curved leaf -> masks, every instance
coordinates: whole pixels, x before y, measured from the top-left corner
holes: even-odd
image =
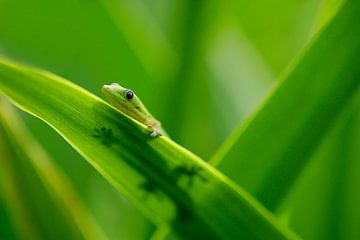
[[[241,238],[262,239],[291,239],[296,237],[291,231],[277,224],[273,216],[254,199],[219,172],[194,155],[165,137],[151,138],[146,127],[132,120],[93,95],[63,79],[49,73],[14,64],[3,59],[0,63],[0,91],[9,98],[21,108],[46,122],[60,134],[111,183],[125,194],[152,220],[158,224],[168,223],[181,234],[192,238],[200,237],[224,239],[237,239]]]
[[[316,40],[300,62],[296,66],[285,80],[281,83],[268,100],[251,120],[236,131],[223,146],[214,157],[211,162],[215,164],[219,162],[218,167],[226,173],[232,179],[258,198],[266,206],[274,210],[284,197],[294,181],[305,165],[311,155],[342,111],[359,89],[360,79],[360,69],[357,63],[360,52],[360,1],[349,0],[338,14]]]

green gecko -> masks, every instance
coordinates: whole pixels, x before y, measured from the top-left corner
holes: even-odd
[[[102,92],[106,95],[109,100],[110,104],[122,112],[126,114],[136,120],[145,125],[150,129],[151,133],[151,137],[154,137],[164,135],[166,136],[166,132],[161,128],[161,123],[152,116],[144,105],[141,101],[135,94],[132,90],[123,87],[116,83],[113,83],[109,85],[104,85],[102,88]]]

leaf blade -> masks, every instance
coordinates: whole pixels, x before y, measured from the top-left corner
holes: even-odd
[[[122,114],[104,102],[80,88],[54,75],[4,61],[0,61],[0,91],[11,99],[19,106],[46,122],[58,132],[87,160],[110,182],[124,193],[151,219],[156,223],[160,224],[165,223],[170,224],[181,233],[193,237],[197,235],[223,239],[236,238],[246,235],[252,238],[261,238],[265,236],[280,239],[297,238],[290,230],[278,224],[275,218],[254,199],[219,172],[209,166],[203,161],[170,140],[163,137],[154,139],[150,137],[145,127]],[[144,199],[144,194],[151,195]],[[229,200],[235,204],[228,205]]]
[[[253,194],[264,204],[271,209],[275,209],[279,204],[314,150],[337,117],[359,89],[359,81],[360,72],[357,66],[353,64],[360,52],[360,36],[351,33],[360,31],[360,20],[357,14],[360,8],[360,4],[355,1],[349,0],[343,8],[308,50],[302,59],[278,87],[267,101],[247,124],[238,129],[234,135],[228,140],[210,162],[214,164],[220,163],[218,167],[239,184]]]

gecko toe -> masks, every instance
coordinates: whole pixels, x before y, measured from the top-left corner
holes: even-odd
[[[162,132],[156,129],[152,129],[151,134],[150,132],[150,136],[154,138],[160,136],[164,135],[162,133]]]
[[[150,136],[154,138],[158,136],[158,133],[155,131],[154,131],[150,133]]]

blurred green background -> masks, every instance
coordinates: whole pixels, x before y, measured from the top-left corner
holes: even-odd
[[[221,144],[259,105],[270,92],[282,73],[295,61],[314,35],[328,22],[341,4],[339,0],[250,1],[160,0],[67,0],[59,1],[37,0],[0,0],[0,55],[30,65],[45,69],[72,81],[96,95],[101,96],[100,89],[103,84],[117,82],[136,91],[153,114],[160,120],[172,139],[206,160],[210,159]],[[330,239],[329,230],[337,227],[339,219],[349,219],[346,214],[351,215],[351,209],[343,209],[360,200],[359,191],[354,193],[354,186],[344,190],[342,184],[359,180],[359,163],[353,161],[346,165],[337,166],[336,154],[359,158],[359,152],[353,142],[359,142],[360,130],[356,123],[359,118],[359,112],[351,111],[351,116],[344,117],[322,145],[306,170],[289,199],[297,199],[292,220],[284,212],[280,214],[285,221],[290,221],[295,231],[306,239]],[[56,133],[45,124],[29,115],[19,112],[34,136],[48,152],[69,179],[109,239],[149,239],[155,227],[150,223],[122,196],[111,186]],[[342,209],[332,209],[331,201],[342,202],[329,185],[333,181],[332,187],[339,187],[346,194],[358,194],[348,203],[341,203]],[[0,229],[7,238],[19,238],[12,230],[12,222],[3,220]],[[0,199],[0,215],[5,219],[11,219],[5,205]],[[324,189],[321,196],[317,195],[318,188]],[[360,224],[352,220],[343,224]],[[300,199],[308,199],[306,205]],[[330,157],[335,161],[324,161]],[[349,169],[355,170],[349,175]]]

